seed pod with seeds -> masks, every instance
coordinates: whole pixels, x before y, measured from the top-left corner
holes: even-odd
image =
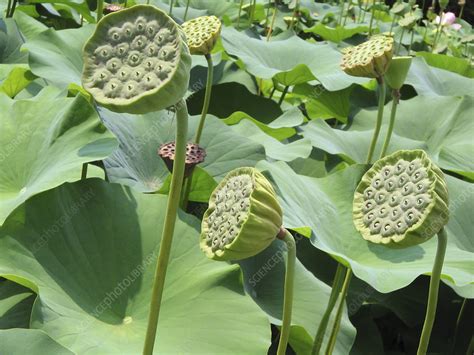
[[[214,47],[216,42],[219,37],[221,29],[221,21],[215,16],[201,16],[185,22],[183,23],[182,27],[187,39],[188,46],[191,54],[196,54],[205,55],[210,53]]]
[[[205,213],[202,223],[200,247],[208,257],[215,260],[237,260],[254,256],[269,246],[276,237],[282,224],[282,211],[278,202],[273,188],[267,179],[259,172],[253,168],[246,167],[233,170],[221,181],[212,194],[209,203],[209,208]],[[219,219],[220,223],[214,223]]]
[[[393,52],[393,37],[381,35],[377,35],[372,37],[367,41],[356,46],[344,50],[341,64],[341,68],[349,75],[360,77],[377,78],[381,78],[389,67]]]
[[[422,243],[434,236],[447,223],[449,214],[448,205],[448,193],[444,176],[440,169],[432,163],[424,151],[419,150],[399,151],[378,161],[366,172],[358,186],[354,196],[353,211],[354,224],[365,240],[391,247],[406,247]]]
[[[95,32],[87,41],[83,50],[84,63],[82,81],[84,88],[93,96],[97,103],[113,111],[133,113],[146,113],[164,109],[177,103],[184,95],[188,87],[191,58],[185,42],[184,34],[178,25],[165,13],[154,6],[138,5],[130,8],[114,12],[102,18],[97,25]]]
[[[187,143],[186,149],[186,153],[185,168],[184,176],[187,177],[191,174],[193,170],[196,165],[203,162],[206,156],[206,152],[203,148],[196,144],[192,143]],[[174,171],[173,170],[173,165],[175,158],[175,141],[162,144],[158,150],[158,155],[162,158],[170,172]]]

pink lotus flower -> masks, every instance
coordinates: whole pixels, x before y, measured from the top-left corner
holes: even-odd
[[[456,18],[455,14],[451,12],[446,12],[448,13],[442,13],[442,17],[436,16],[435,23],[439,24],[441,20],[441,25],[444,26],[449,27],[457,31],[461,29],[462,25],[455,23],[456,19]]]

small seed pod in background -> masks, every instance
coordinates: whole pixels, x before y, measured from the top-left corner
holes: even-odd
[[[196,165],[202,163],[205,159],[206,155],[206,151],[198,145],[193,143],[187,143],[186,150],[185,170],[184,175],[186,178],[190,175]],[[158,151],[158,155],[162,158],[171,174],[173,170],[173,165],[175,158],[175,141],[167,143],[161,145]]]
[[[205,55],[210,53],[214,47],[221,31],[221,21],[215,16],[201,16],[185,22],[182,24],[182,28],[186,36],[189,49],[191,54],[196,54]]]
[[[103,12],[104,15],[119,11],[124,9],[124,7],[122,5],[118,4],[114,4],[106,3],[104,7]]]
[[[207,257],[216,260],[238,260],[254,256],[269,246],[279,233],[282,222],[282,211],[273,188],[268,180],[256,169],[248,167],[234,169],[220,182],[211,195],[208,209],[205,213],[202,223],[200,242],[200,246]]]
[[[367,41],[357,46],[344,49],[341,65],[342,70],[349,75],[360,77],[375,78],[379,78],[384,75],[390,64],[393,52],[393,37],[381,35],[377,35],[372,37]]]
[[[83,50],[84,63],[82,81],[84,88],[93,96],[97,103],[113,111],[133,113],[146,113],[164,109],[177,103],[184,95],[188,87],[191,63],[191,58],[185,42],[185,36],[181,29],[167,14],[153,6],[143,5],[139,5],[112,13],[102,18],[97,25],[95,32],[87,41]]]
[[[353,204],[353,220],[357,229],[366,240],[391,247],[407,247],[423,243],[439,232],[448,222],[449,215],[447,186],[442,172],[437,166],[433,164],[424,151],[420,150],[401,150],[377,161],[363,176],[355,192]]]

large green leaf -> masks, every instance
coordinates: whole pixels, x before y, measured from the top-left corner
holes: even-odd
[[[295,36],[282,40],[268,42],[249,37],[233,28],[223,28],[222,35],[224,47],[228,53],[237,57],[245,64],[247,70],[256,77],[267,79],[273,78],[285,85],[294,85],[307,82],[317,78],[326,89],[331,91],[343,89],[354,83],[363,83],[368,81],[367,79],[351,77],[343,72],[339,66],[342,55],[330,44],[310,43]]]
[[[4,94],[0,94],[0,126],[2,131],[0,137],[0,224],[4,222],[5,218],[18,206],[30,197],[38,193],[55,187],[67,181],[74,181],[80,179],[80,171],[83,163],[105,158],[109,154],[116,148],[116,140],[100,122],[96,113],[92,106],[81,96],[74,98],[52,98],[42,95],[30,100],[12,100]]]
[[[73,355],[74,353],[59,344],[52,339],[43,331],[35,329],[10,329],[6,330],[0,330],[0,354],[19,355],[43,355],[48,354],[53,355]]]
[[[27,58],[27,54],[19,52],[22,44],[23,44],[23,40],[20,32],[14,20],[10,18],[5,19],[0,19],[0,63],[10,63],[8,64],[17,63],[22,63],[26,62]]]
[[[51,28],[38,34],[24,44],[29,54],[29,66],[34,74],[47,80],[53,84],[62,87],[66,87],[72,83],[77,85],[81,85],[81,76],[83,63],[82,56],[82,48],[85,41],[92,33],[94,26],[87,25],[80,28],[57,31]]]
[[[32,291],[22,286],[8,280],[0,280],[0,329],[17,328],[28,328],[29,326],[30,316],[33,303],[35,296]]]
[[[311,241],[318,248],[329,253],[346,264],[350,265],[355,275],[368,283],[381,292],[389,292],[406,286],[421,274],[430,273],[434,259],[437,241],[436,237],[423,244],[401,250],[392,249],[365,241],[356,230],[352,221],[352,206],[353,194],[358,183],[365,170],[365,166],[361,165],[352,166],[324,178],[315,178],[297,175],[283,162],[272,163],[262,162],[257,167],[262,170],[268,170],[275,183],[284,214],[284,223],[286,227],[312,230]],[[474,185],[447,176],[448,187],[450,195],[450,220],[446,228],[448,233],[448,246],[442,276],[443,281],[455,289],[461,296],[474,298],[474,283],[472,283],[472,271],[474,267],[474,247],[472,243],[472,232],[474,228],[474,222],[469,213],[474,207]]]
[[[325,40],[333,42],[338,43],[355,35],[356,34],[366,32],[369,30],[369,27],[362,25],[349,25],[344,27],[342,26],[336,26],[335,28],[326,26],[322,22],[318,22],[315,26],[304,30],[304,32],[308,32],[316,34],[320,36]]]
[[[32,198],[8,220],[0,231],[0,275],[35,289],[39,295],[33,310],[31,326],[43,330],[57,342],[75,352],[83,354],[135,354],[141,352],[145,334],[154,272],[166,206],[167,196],[136,193],[127,188],[95,179],[90,179],[72,184],[67,184]],[[265,352],[270,344],[270,327],[266,317],[243,291],[239,266],[208,260],[200,250],[198,245],[199,221],[193,217],[181,214],[176,223],[175,236],[169,263],[156,342],[156,353],[189,353],[197,350],[207,354],[222,354],[232,348],[246,354],[260,354]]]
[[[473,95],[473,88],[472,79],[460,75],[447,70],[437,68],[429,66],[422,57],[413,58],[413,60],[409,72],[407,76],[406,83],[412,85],[419,95],[453,96]]]
[[[447,70],[461,75],[470,78],[474,78],[474,69],[467,59],[454,57],[452,56],[446,55],[427,52],[417,52],[416,55],[424,58],[427,64],[434,67]]]
[[[273,323],[281,325],[285,268],[286,245],[281,241],[275,240],[271,246],[256,256],[239,262],[243,272],[246,291],[269,316]],[[316,278],[297,260],[295,275],[292,326],[290,341],[291,346],[295,349],[298,355],[310,354],[313,340],[327,305],[331,288]],[[348,354],[355,337],[355,330],[348,318],[346,309],[343,314],[340,332],[336,342],[335,354]],[[300,235],[295,238],[297,244],[304,237]],[[329,339],[330,332],[328,331],[325,338],[325,342]],[[334,311],[330,323],[331,325],[336,315]]]
[[[434,161],[442,168],[469,176],[474,176],[474,164],[472,158],[474,151],[474,141],[471,136],[474,129],[474,100],[471,96],[457,97],[418,96],[412,99],[400,102],[398,109],[393,134],[388,151],[392,152],[401,149],[409,149],[420,148],[425,149]],[[352,161],[360,163],[365,162],[376,119],[376,110],[363,109],[354,117],[354,121],[349,130],[340,130],[331,128],[324,121],[315,121],[302,128],[304,136],[312,140],[313,145],[332,154],[341,154],[347,157]],[[391,102],[385,106],[383,124],[375,156],[378,156],[384,141],[391,108]]]
[[[160,144],[175,140],[175,121],[172,114],[165,110],[149,114],[141,115],[118,114],[101,108],[100,113],[106,126],[118,137],[119,147],[105,162],[109,178],[113,182],[119,182],[133,187],[139,191],[150,192],[158,190],[162,185],[168,175],[168,171],[165,165],[157,153]],[[199,165],[218,181],[229,171],[240,166],[253,166],[260,160],[264,158],[264,149],[260,144],[255,143],[245,136],[237,133],[212,115],[207,116],[200,145],[207,151],[206,161]],[[200,117],[198,116],[191,116],[189,120],[188,140],[192,142]]]

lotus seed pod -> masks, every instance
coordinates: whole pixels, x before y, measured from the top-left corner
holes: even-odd
[[[372,38],[367,41],[357,46],[344,49],[341,65],[342,70],[350,75],[359,77],[378,78],[384,75],[388,68],[392,57],[393,49],[393,38],[388,36],[380,35],[370,37]]]
[[[392,58],[391,64],[385,75],[385,80],[389,86],[393,89],[399,90],[403,85],[406,79],[412,61],[412,57],[406,56]]]
[[[269,246],[278,234],[282,223],[282,211],[273,188],[268,180],[254,168],[246,167],[233,170],[221,181],[211,195],[208,208],[203,217],[200,241],[200,246],[208,258],[216,260],[238,260],[254,256]]]
[[[221,21],[215,16],[201,16],[183,23],[182,27],[185,33],[187,39],[187,43],[191,54],[196,54],[205,55],[210,53],[214,47],[221,31]]]
[[[94,98],[101,105],[113,111],[133,113],[145,113],[164,109],[177,103],[184,95],[188,87],[191,59],[189,52],[184,40],[184,34],[177,24],[167,15],[156,7],[145,5],[139,5],[112,13],[100,19],[95,31],[85,44],[83,51],[84,63],[82,79],[83,86]]]
[[[185,170],[184,176],[187,177],[190,175],[196,165],[203,162],[206,156],[206,151],[198,145],[194,143],[187,143],[186,149]],[[158,155],[162,158],[171,174],[173,170],[173,165],[175,157],[175,141],[164,144],[161,145],[158,151]]]
[[[356,228],[366,240],[391,247],[407,247],[423,243],[439,232],[448,222],[449,217],[447,185],[441,170],[433,164],[424,151],[420,150],[405,151],[401,150],[377,161],[363,176],[355,192],[353,204],[353,220]]]

